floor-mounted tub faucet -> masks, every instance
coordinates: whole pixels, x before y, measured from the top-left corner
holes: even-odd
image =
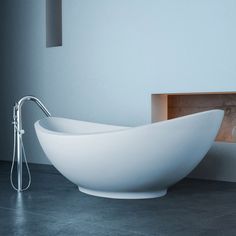
[[[20,192],[26,190],[30,186],[31,180],[30,172],[28,166],[26,159],[23,142],[22,139],[22,135],[24,134],[24,130],[22,128],[22,117],[21,113],[22,105],[27,101],[31,101],[35,102],[48,117],[52,115],[50,113],[47,109],[39,99],[33,96],[28,95],[30,96],[25,96],[21,98],[18,102],[16,102],[13,108],[13,115],[14,135],[14,139],[13,156],[13,160],[11,169],[10,178],[12,186],[16,191]],[[23,156],[24,154],[25,161],[29,176],[29,182],[27,186],[28,187],[23,188],[22,181],[22,168]],[[15,159],[15,155],[16,153],[17,169],[17,187],[13,184],[12,177]]]

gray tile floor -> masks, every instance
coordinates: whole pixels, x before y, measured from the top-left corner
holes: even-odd
[[[173,186],[165,197],[157,199],[145,200],[118,200],[94,197],[79,192],[75,185],[71,183],[62,176],[52,167],[39,165],[31,165],[32,175],[32,185],[29,191],[19,194],[13,191],[9,183],[9,170],[10,166],[8,162],[0,162],[0,236],[16,235],[17,236],[36,236],[40,235],[47,236],[55,235],[60,236],[71,236],[75,235],[88,236],[92,235],[97,236],[119,236],[146,235],[150,236],[155,235],[178,235],[182,236],[203,235],[211,235],[215,236],[219,235],[236,236],[236,183],[232,183],[186,179]]]

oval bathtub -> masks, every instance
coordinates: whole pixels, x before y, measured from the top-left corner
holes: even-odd
[[[162,196],[166,194],[167,188],[186,176],[193,170],[205,155],[211,146],[216,136],[222,121],[224,112],[221,110],[211,110],[190,115],[137,127],[125,127],[100,124],[55,117],[50,117],[40,120],[35,123],[35,127],[38,139],[45,153],[55,167],[67,178],[79,187],[80,191],[92,195],[104,197],[126,199],[134,199],[153,198]]]

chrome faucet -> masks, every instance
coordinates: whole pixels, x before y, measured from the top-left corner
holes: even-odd
[[[45,114],[48,118],[52,115],[50,113],[40,100],[38,98],[28,95],[30,96],[25,96],[21,98],[18,102],[16,102],[13,108],[13,114],[14,134],[14,141],[13,160],[13,164],[11,170],[11,179],[12,187],[19,192],[23,191],[24,190],[22,186],[22,160],[23,162],[22,153],[23,146],[22,137],[23,133],[24,135],[24,131],[22,128],[22,122],[21,109],[23,104],[27,101],[32,101],[36,103],[41,109]],[[12,172],[14,167],[15,153],[15,147],[16,145],[16,150],[17,170],[17,187],[15,187],[12,181]],[[29,172],[28,166],[27,164],[27,168]]]

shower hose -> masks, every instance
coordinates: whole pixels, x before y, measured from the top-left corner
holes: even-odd
[[[26,187],[22,188],[22,192],[23,191],[27,190],[30,186],[31,184],[31,175],[27,160],[25,152],[25,148],[24,147],[22,135],[25,133],[24,130],[18,130],[14,115],[14,110],[13,113],[13,122],[12,122],[14,129],[13,127],[14,136],[13,134],[14,139],[13,144],[13,151],[12,162],[10,174],[10,181],[11,185],[14,190],[19,191],[13,182],[13,172],[15,164],[16,145],[16,138],[17,138],[16,134],[19,133],[20,139],[21,152],[23,155],[27,171],[28,175],[28,185],[27,183]],[[15,109],[15,108],[16,107],[12,108]]]

